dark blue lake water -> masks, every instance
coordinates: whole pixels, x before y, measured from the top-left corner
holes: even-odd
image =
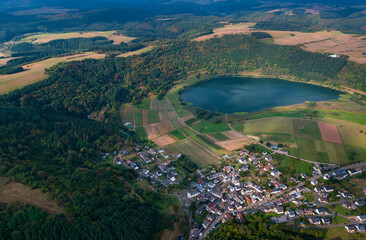
[[[309,84],[288,81],[279,79],[265,78],[228,77],[227,77],[223,77],[199,83],[184,90],[181,96],[186,103],[191,103],[196,107],[202,108],[207,110],[218,111],[224,113],[246,112],[250,113],[268,108],[303,103],[306,101],[320,101],[333,99],[337,99],[342,92],[328,88]]]

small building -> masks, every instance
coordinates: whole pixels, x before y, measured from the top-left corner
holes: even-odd
[[[309,223],[316,225],[320,225],[321,223],[321,221],[319,217],[309,217],[308,219]]]
[[[283,214],[284,212],[284,208],[280,206],[279,206],[275,208],[275,213],[279,214]]]
[[[197,197],[200,193],[200,192],[196,190],[192,190],[192,191],[187,192],[187,196],[188,198],[192,198]]]
[[[354,227],[356,227],[357,231],[361,233],[365,232],[366,228],[365,230],[365,225],[361,224],[358,224]]]
[[[346,226],[345,227],[345,231],[349,233],[353,233],[357,231],[356,227],[354,226],[356,225],[348,225]]]
[[[291,210],[290,211],[286,211],[285,214],[286,215],[290,218],[292,218],[296,216],[296,215],[295,211]]]
[[[316,185],[319,183],[318,180],[312,180],[310,183],[315,186]]]
[[[366,215],[360,215],[356,217],[357,221],[360,222],[366,222]]]
[[[333,192],[334,191],[334,187],[332,186],[324,186],[323,188],[325,192]]]
[[[321,220],[323,224],[328,225],[332,224],[331,223],[331,221],[330,217],[323,217]]]

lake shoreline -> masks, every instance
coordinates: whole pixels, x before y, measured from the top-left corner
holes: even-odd
[[[311,84],[312,83],[304,84],[306,82],[289,81],[286,79],[267,77],[237,76],[229,75],[221,76],[223,75],[202,79],[184,85],[180,94],[180,98],[188,105],[192,102],[192,107],[228,114],[245,113],[253,113],[278,107],[304,103],[308,101],[313,102],[332,100],[337,100],[344,92],[324,86]]]

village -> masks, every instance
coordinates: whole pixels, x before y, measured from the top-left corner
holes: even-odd
[[[275,159],[278,154],[277,146],[270,146],[275,152],[258,145],[248,147],[236,152],[231,156],[223,155],[221,164],[198,170],[187,176],[188,173],[176,165],[183,158],[180,153],[174,154],[146,145],[144,146],[136,146],[134,160],[128,159],[129,153],[125,151],[113,152],[115,164],[122,165],[137,172],[137,181],[147,180],[152,188],[174,188],[174,186],[183,186],[183,190],[177,191],[177,197],[189,219],[190,229],[189,240],[202,239],[210,232],[226,221],[234,220],[240,223],[245,223],[245,214],[263,214],[274,223],[290,224],[296,227],[303,228],[318,227],[316,228],[344,227],[346,232],[363,234],[366,230],[366,189],[354,189],[350,190],[336,183],[346,181],[352,177],[363,176],[365,162],[341,167],[329,164],[308,164],[309,169],[305,172],[299,171],[291,175],[287,172],[282,172],[278,166],[279,160]],[[351,217],[343,215],[345,211],[351,211],[357,215]],[[182,185],[182,179],[187,185]],[[110,154],[102,156],[105,158]]]

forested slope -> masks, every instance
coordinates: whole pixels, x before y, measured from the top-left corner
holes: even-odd
[[[79,62],[63,63],[49,70],[51,77],[47,80],[3,96],[3,101],[30,106],[40,106],[60,111],[69,111],[85,115],[107,104],[118,107],[121,102],[139,102],[149,91],[162,96],[173,85],[175,81],[185,76],[190,72],[201,70],[206,71],[210,74],[234,73],[245,70],[250,71],[260,68],[266,73],[277,75],[290,75],[305,81],[313,80],[334,85],[344,85],[362,89],[366,87],[359,84],[361,80],[357,78],[338,77],[343,67],[347,64],[347,60],[342,58],[330,58],[324,54],[307,52],[296,47],[267,44],[248,36],[240,35],[233,35],[202,42],[190,42],[180,41],[175,44],[158,48],[150,53],[128,58],[109,57],[102,60],[87,60]]]
[[[131,188],[117,177],[121,176],[125,179],[135,179],[134,173],[129,170],[116,167],[102,160],[102,153],[116,150],[134,139],[127,139],[120,133],[121,127],[115,124],[107,124],[73,116],[62,115],[54,112],[21,107],[0,107],[0,176],[10,176],[12,181],[18,181],[35,188],[39,188],[66,209],[67,215],[52,216],[34,207],[24,206],[16,204],[5,209],[0,208],[0,239],[7,239],[151,239],[151,235],[160,231],[165,225],[165,221],[153,204],[163,198],[158,193],[140,191],[137,195],[131,195]]]

